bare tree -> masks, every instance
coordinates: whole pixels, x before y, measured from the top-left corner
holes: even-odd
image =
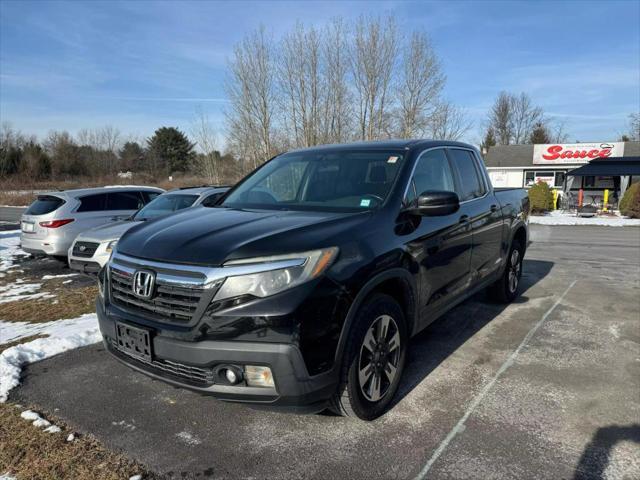
[[[351,62],[355,88],[358,105],[359,137],[364,140],[380,138],[388,129],[385,124],[389,107],[393,75],[397,61],[399,45],[399,37],[394,19],[390,16],[383,21],[379,18],[367,18],[361,17],[356,25],[351,54]]]
[[[519,96],[511,95],[511,130],[513,143],[518,144],[522,144],[527,143],[531,135],[535,125],[543,121],[543,112],[541,108],[534,105],[530,97],[526,93],[522,92]]]
[[[497,143],[503,145],[507,145],[511,143],[513,133],[512,130],[512,97],[509,93],[502,91],[497,97],[490,111],[488,120],[489,126],[493,131]]]
[[[531,98],[524,92],[517,95],[502,91],[497,97],[490,111],[488,121],[489,125],[493,130],[496,136],[497,143],[503,145],[528,143],[531,137],[536,124],[546,123],[543,110],[539,107],[534,105]]]
[[[640,113],[633,113],[629,115],[629,129],[628,138],[632,141],[640,141]]]
[[[256,31],[249,35],[235,48],[233,58],[230,64],[230,72],[226,84],[226,89],[230,103],[230,109],[226,112],[228,124],[229,142],[244,160],[248,160],[250,168],[254,168],[274,154],[276,150],[274,143],[274,114],[276,103],[274,53],[271,46],[272,40],[262,26]]]
[[[403,77],[398,90],[399,107],[398,122],[398,135],[403,138],[410,138],[424,133],[430,116],[436,111],[437,101],[445,82],[445,77],[441,70],[440,62],[427,36],[421,32],[414,32],[409,43],[404,49],[403,60]]]
[[[295,146],[310,146],[318,144],[321,139],[321,106],[325,91],[321,77],[321,39],[318,31],[313,28],[306,29],[302,24],[298,23],[293,31],[284,38],[281,45],[281,55],[278,62],[280,83],[283,94],[282,101],[283,105],[285,125],[288,131],[292,132]]]
[[[217,134],[215,129],[202,109],[198,109],[195,120],[192,127],[192,135],[202,153],[196,156],[194,163],[195,168],[198,173],[206,178],[210,184],[219,184],[220,180],[219,171],[220,153],[217,149]]]
[[[430,118],[428,123],[427,130],[431,138],[438,140],[451,140],[456,141],[463,137],[472,127],[472,123],[467,119],[465,111],[448,101],[443,101],[437,105],[435,111]]]
[[[352,136],[352,116],[351,95],[347,82],[347,78],[349,71],[348,41],[347,37],[348,31],[343,21],[337,18],[330,23],[324,33],[324,42],[323,55],[324,65],[323,80],[326,87],[323,110],[323,141],[330,143],[344,142]]]

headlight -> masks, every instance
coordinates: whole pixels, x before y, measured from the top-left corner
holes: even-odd
[[[115,240],[113,240],[108,243],[106,248],[106,252],[111,253],[118,241],[117,239]]]
[[[244,266],[248,273],[228,276],[214,298],[217,301],[242,295],[251,295],[257,297],[267,297],[302,284],[320,276],[331,264],[339,252],[337,247],[330,248],[295,254],[237,260],[225,263],[223,267],[240,271]]]

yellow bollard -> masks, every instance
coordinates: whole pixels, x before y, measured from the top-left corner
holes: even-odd
[[[556,210],[557,208],[558,193],[556,189],[553,189],[553,209]]]
[[[603,208],[602,210],[606,212],[607,210],[608,201],[609,193],[609,189],[605,189],[604,191],[603,202]]]

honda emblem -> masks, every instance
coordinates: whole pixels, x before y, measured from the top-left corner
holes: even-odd
[[[149,271],[145,270],[139,270],[134,273],[133,278],[132,289],[134,294],[138,297],[145,299],[150,299],[153,294],[155,282],[155,276],[154,272]]]

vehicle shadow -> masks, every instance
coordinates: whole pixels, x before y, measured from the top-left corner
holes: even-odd
[[[622,441],[629,441],[640,444],[640,424],[634,424],[621,426],[615,425],[599,428],[595,433],[591,440],[585,447],[574,473],[573,480],[600,480],[605,478],[604,473],[609,463],[611,453],[616,444]]]
[[[390,408],[394,407],[457,349],[500,314],[509,305],[493,303],[489,300],[485,292],[480,292],[458,306],[426,328],[412,339],[402,380]],[[520,295],[513,303],[520,304],[527,303],[529,299],[526,294],[529,289],[548,275],[554,264],[553,262],[524,259]]]

